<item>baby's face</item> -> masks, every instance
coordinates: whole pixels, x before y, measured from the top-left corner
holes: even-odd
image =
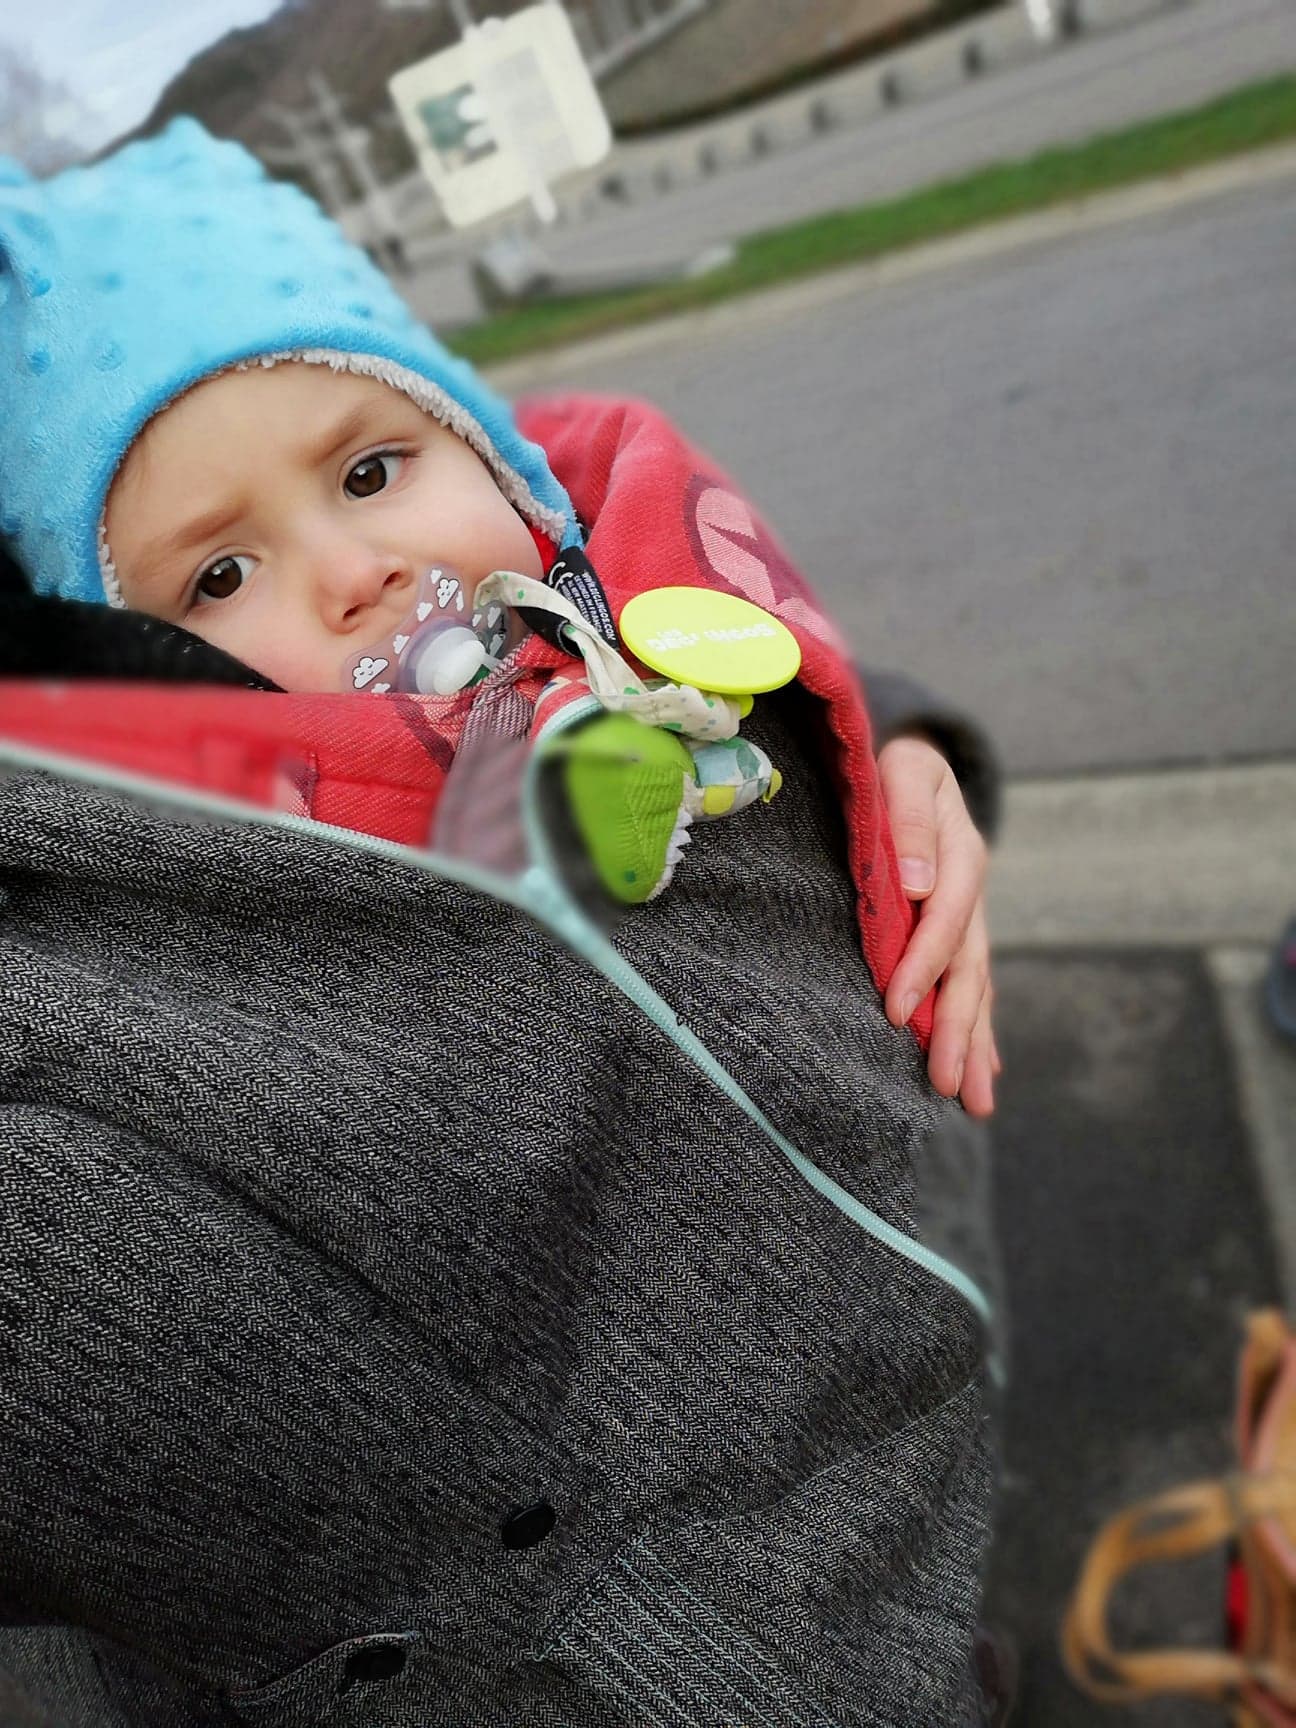
[[[434,563],[453,566],[470,589],[497,568],[542,577],[541,558],[529,531],[471,448],[394,389],[376,380],[299,362],[209,378],[156,417],[133,446],[110,491],[104,526],[127,605],[175,622],[243,661],[289,691],[338,691],[343,661],[397,625],[408,612],[421,574]]]

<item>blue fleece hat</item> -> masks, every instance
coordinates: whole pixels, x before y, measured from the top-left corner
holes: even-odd
[[[132,441],[157,411],[204,377],[240,361],[298,358],[378,377],[400,389],[465,439],[490,466],[505,496],[559,547],[581,543],[574,511],[540,447],[520,436],[509,407],[417,322],[383,275],[300,190],[269,179],[256,159],[234,142],[215,140],[194,120],[177,119],[158,137],[133,144],[103,161],[36,182],[12,162],[0,162],[0,531],[13,542],[38,592],[85,600],[119,599],[100,532],[108,488]]]

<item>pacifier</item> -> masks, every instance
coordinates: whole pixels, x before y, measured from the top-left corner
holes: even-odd
[[[348,691],[448,696],[482,681],[507,655],[524,632],[509,610],[494,600],[477,608],[461,574],[449,566],[435,564],[422,574],[408,613],[383,636],[342,663],[342,687]]]

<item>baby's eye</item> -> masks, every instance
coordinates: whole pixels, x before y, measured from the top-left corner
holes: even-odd
[[[250,576],[254,567],[254,560],[249,557],[236,555],[227,555],[216,560],[200,573],[195,584],[195,595],[200,600],[214,601],[226,599],[237,593],[243,584]]]
[[[403,461],[402,456],[395,452],[381,452],[363,458],[352,466],[344,482],[344,491],[353,498],[366,498],[376,495],[395,480]]]

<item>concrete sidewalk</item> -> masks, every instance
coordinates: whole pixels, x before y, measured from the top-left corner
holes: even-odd
[[[1267,945],[1296,907],[1296,761],[1283,761],[1017,781],[1007,790],[1003,841],[996,858],[990,901],[996,942],[1008,949],[1092,944],[1203,948]]]
[[[1123,1505],[1173,1484],[1230,1468],[1233,1377],[1242,1317],[1250,1307],[1296,1296],[1296,1046],[1282,1042],[1263,1019],[1258,988],[1271,944],[1296,906],[1296,762],[1020,783],[1010,788],[993,889],[999,1031],[1006,1067],[994,1128],[997,1204],[1008,1297],[1013,1372],[1004,1412],[1005,1481],[988,1604],[990,1616],[1013,1632],[1024,1654],[1021,1728],[1223,1725],[1223,1712],[1177,1700],[1123,1712],[1095,1704],[1072,1689],[1057,1655],[1057,1623],[1086,1544],[1100,1522]],[[1151,1576],[1127,1595],[1123,1635],[1141,1641],[1217,1643],[1222,1635],[1222,1566],[1219,1559]]]
[[[1261,984],[1273,945],[1296,910],[1296,762],[1282,760],[1255,764],[1020,782],[1007,789],[1003,841],[991,872],[990,907],[996,950],[1006,955],[1153,952],[1187,955],[1203,969],[1229,1062],[1220,1083],[1228,1082],[1263,1192],[1282,1295],[1296,1313],[1296,1046],[1288,1047],[1271,1029],[1262,1010]]]

